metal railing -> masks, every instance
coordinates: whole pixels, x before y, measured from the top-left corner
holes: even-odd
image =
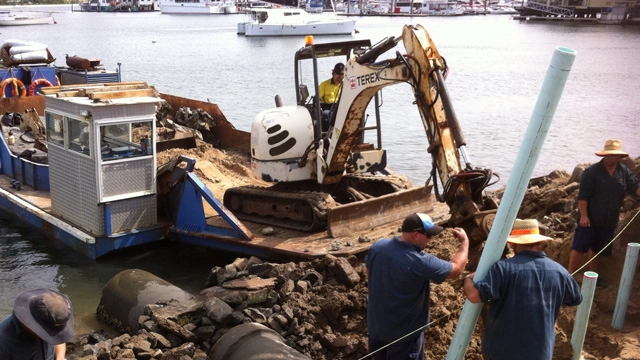
[[[522,7],[524,8],[541,11],[549,14],[558,15],[565,17],[574,17],[574,10],[568,8],[550,5],[547,5],[543,3],[529,1]]]

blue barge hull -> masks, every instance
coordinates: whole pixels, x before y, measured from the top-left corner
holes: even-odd
[[[151,228],[116,234],[109,237],[96,237],[54,216],[27,200],[31,195],[40,202],[48,200],[48,193],[44,191],[29,190],[29,186],[24,186],[19,190],[13,190],[10,183],[12,179],[5,175],[0,175],[0,209],[13,214],[21,220],[41,230],[46,237],[54,239],[90,258],[95,259],[112,251],[129,247],[163,240],[169,226]]]

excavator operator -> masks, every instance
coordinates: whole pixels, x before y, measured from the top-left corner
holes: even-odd
[[[344,69],[345,67],[343,63],[337,63],[332,70],[332,77],[326,80],[319,85],[319,93],[320,101],[323,112],[322,128],[326,131],[329,127],[330,113],[335,102],[339,99],[344,73]]]

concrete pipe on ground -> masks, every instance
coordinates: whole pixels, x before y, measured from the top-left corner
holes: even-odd
[[[275,331],[263,325],[256,323],[248,323],[233,327],[220,338],[211,349],[208,356],[209,360],[252,360],[275,359],[306,360],[311,360],[310,358],[302,354],[285,344],[283,338]]]
[[[193,298],[191,294],[172,284],[146,271],[138,269],[129,269],[120,272],[109,280],[103,289],[102,295],[98,309],[98,313],[108,318],[103,320],[122,331],[133,333],[138,329],[138,317],[143,314],[146,305],[173,299],[179,301],[184,301]]]

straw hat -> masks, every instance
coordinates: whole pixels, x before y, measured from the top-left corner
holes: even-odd
[[[621,146],[621,141],[619,140],[613,139],[611,140],[607,140],[605,144],[604,149],[594,153],[598,156],[615,155],[620,155],[627,158],[628,154],[626,152],[622,151]]]
[[[68,297],[55,291],[47,289],[37,289],[39,290],[26,291],[19,294],[15,301],[13,312],[15,316],[20,322],[44,341],[49,344],[55,345],[64,343],[70,340],[73,336],[74,317],[71,308],[71,304]]]
[[[508,242],[518,244],[531,244],[544,241],[549,241],[554,239],[549,237],[541,235],[539,232],[539,228],[537,220],[533,219],[525,219],[527,220],[516,219],[511,233],[507,240]]]

